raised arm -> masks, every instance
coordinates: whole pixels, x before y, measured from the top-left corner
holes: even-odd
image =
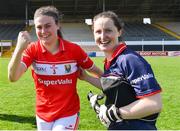
[[[27,48],[28,44],[32,41],[31,40],[29,33],[26,31],[21,31],[18,36],[17,43],[15,50],[11,59],[8,66],[8,79],[12,82],[13,82],[17,81],[26,70],[26,66],[22,63],[21,64],[21,59],[23,51]]]

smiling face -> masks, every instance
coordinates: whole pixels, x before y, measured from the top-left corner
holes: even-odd
[[[57,31],[59,28],[57,24],[55,22],[54,18],[50,16],[42,15],[38,17],[34,20],[35,26],[36,34],[38,38],[43,45],[51,45],[56,43],[57,39]]]
[[[93,28],[94,38],[96,43],[100,49],[100,50],[106,52],[104,53],[108,53],[112,54],[118,45],[119,44],[118,39],[118,38],[121,34],[121,30],[118,31],[117,27],[114,24],[113,20],[112,20],[109,18],[103,17],[99,17],[99,18],[95,20],[93,24]]]

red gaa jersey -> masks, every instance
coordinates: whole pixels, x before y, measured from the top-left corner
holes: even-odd
[[[92,68],[93,64],[92,60],[88,57],[86,53],[77,45],[69,42],[60,38],[59,39],[60,46],[59,47],[60,51],[53,55],[38,41],[31,43],[25,51],[24,51],[22,59],[22,63],[24,63],[27,68],[32,64],[32,74],[36,88],[36,114],[41,118],[49,122],[53,121],[60,118],[72,115],[76,113],[80,110],[80,104],[79,99],[76,88],[78,73],[78,68],[81,67],[85,69]]]

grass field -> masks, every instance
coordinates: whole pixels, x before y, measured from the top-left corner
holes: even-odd
[[[34,130],[36,129],[34,113],[35,99],[34,85],[31,76],[30,70],[28,70],[22,78],[16,83],[12,83],[8,82],[7,75],[7,66],[10,59],[0,58],[0,130]],[[163,90],[162,94],[163,102],[163,109],[158,120],[157,125],[158,129],[165,130],[180,130],[180,79],[180,57],[146,57],[153,69],[157,79],[161,86]],[[100,123],[96,116],[94,112],[90,107],[89,103],[87,99],[87,93],[91,90],[96,93],[100,92],[99,90],[93,87],[90,84],[80,81],[78,83],[78,90],[81,101],[81,106],[80,121],[79,130],[101,130],[105,129]],[[103,58],[93,58],[94,62],[99,66],[103,67]]]

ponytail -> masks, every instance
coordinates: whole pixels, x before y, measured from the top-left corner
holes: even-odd
[[[60,29],[58,29],[57,32],[58,37],[63,38],[63,37],[62,33]]]

